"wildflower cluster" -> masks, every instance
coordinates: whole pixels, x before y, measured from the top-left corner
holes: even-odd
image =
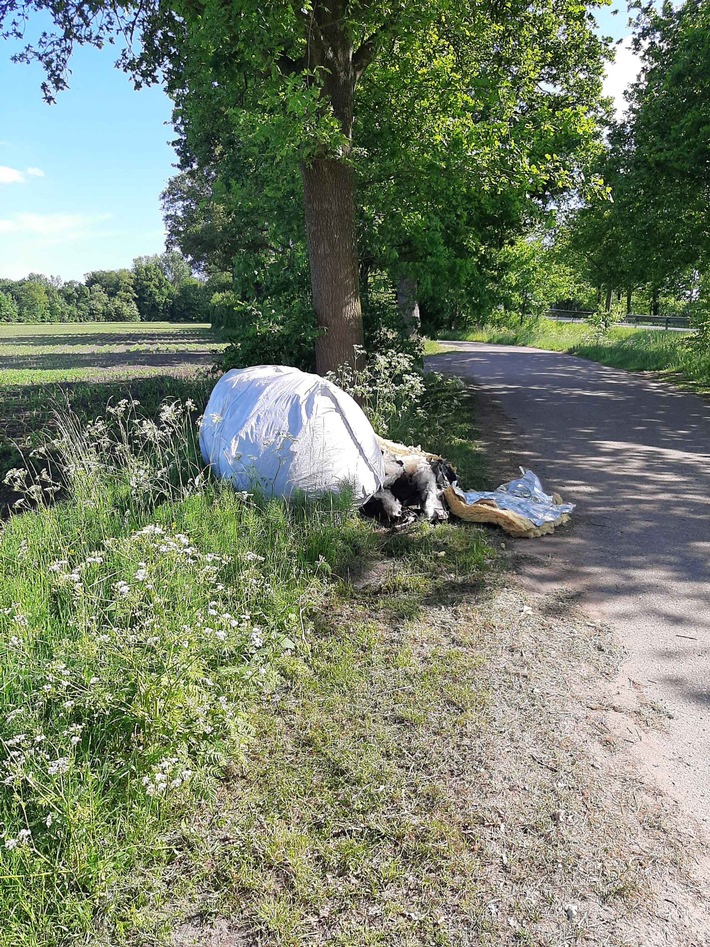
[[[417,370],[415,356],[395,349],[376,352],[367,359],[364,349],[359,352],[361,364],[357,366],[344,365],[335,373],[329,373],[329,378],[362,404],[375,430],[382,435],[388,435],[390,423],[406,408],[410,412],[420,410],[420,403],[425,387],[421,372]]]
[[[102,773],[108,784],[126,779],[146,796],[165,801],[210,761],[239,753],[247,736],[240,710],[246,696],[273,685],[272,656],[295,647],[287,633],[291,624],[275,627],[256,620],[245,606],[254,595],[251,570],[266,563],[264,556],[247,549],[238,559],[211,551],[203,552],[187,533],[154,522],[120,538],[112,538],[75,560],[64,558],[47,562],[42,579],[50,588],[49,602],[60,604],[62,628],[70,630],[74,641],[63,640],[64,660],[46,659],[40,647],[44,623],[60,616],[44,615],[35,623],[15,602],[0,610],[0,629],[8,651],[24,649],[21,659],[34,680],[32,700],[6,710],[0,752],[0,783],[15,791],[16,817],[32,817],[32,831],[41,839],[66,821],[67,780],[74,787]],[[158,763],[153,762],[157,751],[164,751]],[[231,572],[229,586],[223,580]]]
[[[106,408],[106,415],[84,424],[71,412],[55,412],[56,434],[30,453],[31,466],[27,469],[14,468],[5,475],[4,483],[20,495],[14,505],[17,511],[50,503],[61,491],[81,498],[85,504],[94,505],[100,501],[107,479],[127,487],[131,506],[144,511],[160,500],[187,496],[204,486],[206,478],[197,443],[196,404],[191,400],[166,402],[161,406],[158,422],[138,415],[140,401],[130,398],[125,398]],[[41,457],[49,462],[38,473],[33,464]]]
[[[279,674],[308,630],[307,612],[323,596],[324,577],[361,528],[343,512],[297,510],[277,501],[262,502],[202,479],[184,444],[177,460],[170,455],[168,428],[187,422],[190,404],[165,409],[154,430],[132,415],[136,404],[126,400],[81,432],[65,422],[66,499],[9,519],[0,535],[0,857],[0,910],[9,943],[30,945],[25,936],[37,917],[68,940],[94,939],[96,918],[114,917],[127,877],[173,845],[186,807],[208,796],[229,761],[242,760],[251,737],[250,714],[279,682]],[[135,497],[130,479],[136,457],[150,463],[153,475],[177,462],[181,469],[148,494]]]

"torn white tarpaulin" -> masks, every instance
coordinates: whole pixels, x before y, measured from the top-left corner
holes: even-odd
[[[200,434],[200,447],[204,459],[220,478],[228,479],[240,490],[256,489],[268,495],[287,497],[298,492],[311,496],[348,489],[359,506],[382,487],[385,472],[381,450],[372,427],[362,410],[350,396],[326,379],[285,366],[255,366],[227,372],[215,385],[205,411]]]

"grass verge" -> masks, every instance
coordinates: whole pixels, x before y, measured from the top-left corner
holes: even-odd
[[[66,424],[54,450],[63,452],[67,500],[9,519],[0,538],[0,946],[63,947],[70,944],[199,947],[251,944],[284,947],[413,947],[600,942],[623,945],[658,922],[652,882],[663,878],[665,895],[686,910],[671,874],[681,862],[680,844],[666,845],[664,816],[634,781],[602,779],[585,738],[596,726],[574,688],[580,679],[614,671],[609,633],[567,613],[564,603],[542,610],[507,588],[487,532],[469,527],[420,525],[409,533],[387,533],[354,516],[345,502],[291,505],[240,495],[201,478],[189,404],[165,404],[153,422],[130,403],[118,404],[99,422]],[[428,380],[424,410],[401,411],[390,434],[457,458],[469,478],[483,477],[459,390],[451,383]]]
[[[173,864],[189,856],[194,820],[218,817],[225,782],[247,766],[245,750],[261,742],[264,711],[290,681],[326,673],[325,658],[316,659],[313,636],[344,577],[382,553],[383,534],[351,512],[347,498],[299,505],[244,496],[204,479],[194,436],[195,402],[165,402],[155,418],[133,397],[110,405],[104,418],[95,418],[97,386],[87,386],[83,413],[60,415],[58,432],[47,449],[33,450],[34,480],[19,469],[9,475],[10,486],[34,508],[9,518],[0,535],[0,873],[0,944],[16,947],[52,947],[72,943],[142,943],[145,936],[167,942],[172,921],[156,923],[161,907],[172,902]],[[401,542],[425,560],[432,556],[432,541],[459,550],[457,569],[478,571],[487,561],[487,546],[480,533],[439,530],[435,541],[424,528]],[[476,469],[465,420],[452,420],[433,447],[457,447],[460,457]],[[428,399],[442,398],[452,411],[461,407],[454,387],[443,382],[427,386]],[[356,674],[357,648],[353,641],[349,660],[332,652],[331,676]],[[204,878],[193,864],[193,881],[179,889],[193,900]],[[260,909],[279,930],[279,903]],[[416,439],[420,412],[410,415],[409,439]],[[403,614],[410,608],[405,594],[395,595]],[[206,394],[204,384],[196,381],[190,390]],[[51,502],[58,490],[66,499]]]
[[[710,393],[710,351],[695,344],[692,337],[685,333],[614,326],[606,337],[597,340],[589,326],[579,323],[564,323],[548,319],[540,319],[515,328],[487,328],[457,335],[462,340],[537,347],[553,351],[565,352],[629,371],[645,371],[661,373],[671,381],[702,393]]]

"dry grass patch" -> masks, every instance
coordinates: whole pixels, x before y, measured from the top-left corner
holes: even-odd
[[[615,745],[603,750],[595,732],[601,716],[578,693],[615,673],[617,659],[609,633],[565,608],[549,614],[498,578],[476,586],[473,575],[445,578],[430,568],[428,590],[423,592],[417,554],[373,575],[358,591],[345,587],[305,652],[282,663],[287,683],[264,702],[254,718],[256,733],[242,768],[226,777],[219,806],[204,812],[200,826],[190,828],[191,850],[175,862],[175,879],[189,877],[180,910],[186,918],[172,943],[210,945],[509,945],[518,944],[701,945],[702,929],[692,906],[695,893],[687,872],[687,839],[678,839],[672,809],[622,765]],[[409,583],[410,608],[403,614],[399,599]],[[460,531],[473,545],[484,546],[475,531]],[[168,927],[179,897],[166,906],[164,921]]]

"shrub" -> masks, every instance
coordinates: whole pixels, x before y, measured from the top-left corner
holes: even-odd
[[[315,342],[319,332],[309,297],[304,295],[288,293],[272,297],[260,302],[246,303],[239,300],[233,292],[224,292],[213,299],[216,324],[222,327],[224,336],[230,341],[223,354],[222,367],[226,370],[258,364],[276,364],[293,366],[305,371],[315,371]]]

